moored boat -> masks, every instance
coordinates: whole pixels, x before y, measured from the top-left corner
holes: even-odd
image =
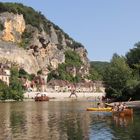
[[[49,101],[49,97],[47,96],[46,95],[46,94],[37,93],[37,95],[35,97],[35,101]]]

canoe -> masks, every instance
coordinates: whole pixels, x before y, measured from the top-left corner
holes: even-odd
[[[108,112],[112,111],[112,108],[110,107],[106,107],[108,108],[87,108],[87,111],[95,111]]]
[[[108,108],[87,108],[87,111],[93,111],[106,112],[112,112],[114,116],[115,115],[120,116],[122,117],[127,116],[132,116],[133,114],[133,109],[128,108],[122,111],[113,111],[111,107],[106,107]]]

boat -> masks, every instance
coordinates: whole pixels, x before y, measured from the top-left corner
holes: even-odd
[[[111,107],[106,107],[108,108],[87,108],[87,111],[92,111],[105,112],[111,112],[114,114],[112,115],[122,116],[120,117],[127,116],[132,116],[133,114],[133,109],[131,108],[124,109],[123,111],[113,111]]]
[[[95,111],[108,112],[112,111],[112,108],[110,107],[106,107],[108,108],[87,108],[87,111]]]
[[[35,97],[35,101],[49,101],[49,97],[45,94],[39,93],[37,93]]]
[[[131,108],[126,108],[128,109],[124,109],[123,111],[112,111],[113,113],[113,115],[117,115],[122,117],[127,116],[132,116],[133,114],[133,109]]]

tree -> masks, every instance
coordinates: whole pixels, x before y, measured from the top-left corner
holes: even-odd
[[[123,96],[123,93],[126,88],[128,84],[128,81],[132,79],[132,70],[131,70],[126,62],[126,59],[123,57],[116,54],[114,54],[111,61],[110,65],[106,70],[106,74],[104,78],[104,80],[107,86],[106,90],[107,94],[107,96],[111,97],[120,98]]]
[[[90,64],[91,67],[90,74],[92,78],[92,79],[97,80],[103,80],[103,78],[105,74],[105,69],[109,66],[109,62],[105,62],[95,61],[91,61]]]
[[[11,70],[10,85],[10,91],[12,99],[17,100],[23,100],[23,91],[21,82],[20,82],[18,69],[15,67],[14,66]]]
[[[137,75],[140,79],[140,42],[136,43],[134,46],[136,47],[132,49],[130,49],[130,51],[126,54],[127,62],[131,68],[136,72],[134,73],[139,75]]]
[[[8,88],[7,84],[0,80],[0,100],[5,100],[11,98],[9,91],[9,86]]]

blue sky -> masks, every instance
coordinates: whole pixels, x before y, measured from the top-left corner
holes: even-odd
[[[113,53],[117,53],[120,55],[124,55],[133,47],[136,42],[140,41],[140,0],[68,0],[23,0],[1,0],[1,2],[19,2],[25,5],[33,7],[35,10],[40,11],[50,20],[61,28],[73,38],[77,41],[82,43],[88,51],[88,58],[93,61],[109,61],[112,57]]]

